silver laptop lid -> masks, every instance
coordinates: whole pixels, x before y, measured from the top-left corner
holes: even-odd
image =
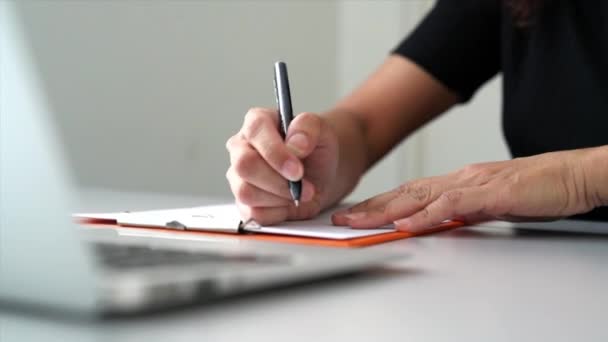
[[[521,222],[517,223],[509,222],[495,221],[479,224],[479,226],[485,227],[506,228],[510,228],[532,230],[562,232],[596,234],[604,234],[608,235],[608,222],[593,221],[579,220],[565,219],[561,220],[548,222]]]
[[[69,218],[70,178],[68,174],[63,153],[53,126],[54,122],[31,55],[13,1],[0,1],[0,301],[51,305],[77,310],[91,310],[95,304],[94,282],[90,258],[80,243]]]

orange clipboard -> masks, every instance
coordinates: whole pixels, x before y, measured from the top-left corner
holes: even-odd
[[[177,234],[191,234],[194,236],[203,236],[227,238],[243,240],[254,240],[268,242],[287,243],[330,247],[353,248],[364,247],[407,238],[435,233],[463,226],[463,223],[456,221],[448,221],[422,233],[417,234],[413,233],[398,231],[369,236],[347,239],[334,239],[306,237],[249,232],[241,233],[233,233],[211,232],[195,230],[178,230],[162,227],[148,227],[129,225],[118,225],[115,220],[95,219],[78,219],[77,222],[85,227],[101,229],[116,228],[130,228],[149,232],[166,231]]]

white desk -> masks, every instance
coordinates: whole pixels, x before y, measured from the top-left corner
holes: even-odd
[[[335,280],[225,301],[207,307],[201,306],[180,311],[123,321],[99,322],[77,322],[56,318],[52,319],[0,312],[0,341],[182,341],[456,341],[608,341],[608,236],[593,236],[546,233],[518,234],[512,231],[493,228],[474,228],[442,233],[431,236],[403,240],[372,247],[387,250],[407,250],[414,257],[360,277]],[[135,209],[174,206],[184,206],[205,203],[204,198],[98,192],[89,192],[84,199],[82,209],[121,210],[126,205]]]

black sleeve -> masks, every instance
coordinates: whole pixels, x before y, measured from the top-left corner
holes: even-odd
[[[500,70],[501,42],[501,0],[438,0],[435,6],[409,37],[403,40],[393,53],[405,56],[424,69],[450,89],[459,95],[462,103],[469,100],[480,86],[494,76]]]

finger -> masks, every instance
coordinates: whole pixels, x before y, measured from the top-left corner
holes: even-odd
[[[393,223],[396,220],[410,215],[420,210],[436,199],[440,193],[453,186],[446,177],[432,177],[406,183],[388,193],[382,194],[353,207],[349,213],[343,216],[343,221],[338,219],[337,221],[355,228],[373,228]]]
[[[288,206],[276,207],[256,207],[248,206],[238,202],[236,203],[239,210],[244,221],[253,221],[261,225],[273,225],[288,220],[305,220],[317,216],[321,211],[321,204],[317,201],[313,200],[297,207],[292,202]]]
[[[402,230],[414,233],[421,233],[440,224],[444,221],[456,218],[464,218],[464,221],[468,221],[468,217],[476,218],[481,216],[485,212],[485,208],[491,204],[491,192],[485,187],[473,187],[467,188],[457,189],[445,192],[436,200],[423,209],[409,217],[395,221],[395,226],[398,230]]]
[[[291,220],[306,220],[312,218],[316,216],[320,213],[322,208],[320,202],[317,200],[312,200],[298,206],[292,205],[289,206],[289,210],[288,219]]]
[[[258,152],[241,137],[237,135],[231,138],[227,143],[227,147],[230,153],[231,166],[227,173],[227,177],[229,181],[234,178],[230,177],[231,173],[251,184],[261,189],[287,199],[292,199],[286,180],[266,163],[261,157]],[[302,179],[302,193],[300,201],[303,202],[309,201],[314,197],[315,191],[314,185],[306,179]]]
[[[241,133],[245,139],[261,156],[273,169],[287,179],[294,181],[300,180],[303,175],[303,166],[300,160],[294,155],[290,151],[286,146],[279,132],[277,115],[276,111],[272,111],[263,109],[252,109],[246,115],[244,124]]]
[[[281,207],[267,207],[263,208],[257,207],[252,207],[237,203],[237,206],[241,215],[241,217],[244,222],[253,221],[258,224],[263,226],[276,224],[284,221],[288,218],[289,210],[287,206]]]
[[[332,224],[340,226],[349,226],[349,221],[357,218],[355,214],[359,213],[366,212],[376,211],[383,212],[386,206],[386,204],[396,197],[395,191],[391,190],[391,191],[380,194],[365,200],[349,208],[336,212],[332,214]]]
[[[312,113],[301,113],[295,117],[289,127],[288,133],[285,140],[288,148],[300,159],[306,158],[316,147],[320,135],[322,122],[320,117]]]
[[[291,198],[285,178],[278,173],[265,162],[257,151],[242,138],[238,141],[232,142],[232,146],[230,152],[230,159],[231,165],[228,176],[235,175],[245,181],[254,185],[259,188],[286,199]],[[229,181],[234,178],[228,177]]]
[[[231,190],[237,202],[241,203],[248,206],[257,207],[270,207],[285,206],[289,205],[291,201],[288,199],[263,190],[250,183],[247,182],[236,176],[229,170],[227,173],[227,179],[228,177]]]
[[[250,206],[264,207],[281,206],[287,205],[294,202],[288,187],[287,181],[280,177],[276,185],[268,182],[261,182],[261,187],[253,183],[248,181],[236,173],[234,168],[230,167],[227,172],[226,175],[232,191],[237,201]],[[302,192],[300,200],[303,203],[310,202],[314,197],[315,191],[314,186],[309,180],[302,179]]]

